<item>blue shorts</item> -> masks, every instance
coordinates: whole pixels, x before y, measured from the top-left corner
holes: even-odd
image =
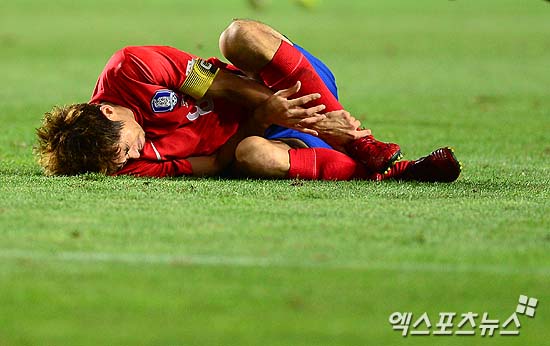
[[[332,149],[332,147],[320,138],[295,130],[276,125],[271,125],[265,132],[264,137],[268,139],[277,139],[288,138],[297,139],[301,141],[311,148],[325,148]],[[334,96],[338,99],[338,93],[334,75],[330,70],[323,62],[301,47],[294,43],[294,47],[300,51],[314,67],[317,73]]]

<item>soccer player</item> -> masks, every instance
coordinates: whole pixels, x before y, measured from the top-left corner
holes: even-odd
[[[426,181],[453,181],[460,175],[460,167],[450,149],[443,148],[418,161],[401,161],[391,173],[386,172],[400,156],[399,145],[376,141],[368,130],[359,130],[360,123],[338,104],[334,79],[329,69],[313,56],[268,26],[257,22],[239,20],[233,22],[220,36],[220,50],[233,65],[227,65],[214,58],[206,60],[170,47],[127,47],[113,55],[99,78],[90,102],[57,108],[45,115],[43,126],[37,131],[39,138],[39,160],[47,174],[75,174],[92,171],[113,174],[132,174],[141,176],[216,175],[226,169],[232,161],[240,174],[271,178],[338,179],[380,179],[393,178]]]

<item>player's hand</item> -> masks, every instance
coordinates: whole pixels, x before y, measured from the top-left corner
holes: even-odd
[[[326,118],[325,114],[318,114],[326,108],[324,104],[306,108],[304,106],[310,102],[318,99],[322,96],[317,93],[305,95],[294,99],[289,98],[299,92],[302,84],[298,81],[295,85],[289,88],[278,91],[270,97],[255,110],[254,116],[258,121],[269,124],[274,124],[294,129],[317,136],[318,132],[314,128],[315,125]]]
[[[361,122],[355,118],[348,112],[344,110],[339,110],[325,113],[325,118],[313,124],[312,128],[319,133],[319,137],[326,141],[333,146],[337,147],[341,147],[354,140],[371,134],[371,129],[360,130]]]

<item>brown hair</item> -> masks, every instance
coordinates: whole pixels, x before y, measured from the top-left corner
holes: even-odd
[[[37,154],[39,163],[47,175],[74,175],[89,172],[98,172],[106,174],[112,174],[119,168],[116,162],[119,152],[118,144],[122,127],[122,122],[109,120],[101,111],[99,105],[84,103],[65,106],[55,107],[49,112],[45,113],[42,126],[37,129],[38,144],[35,150]]]

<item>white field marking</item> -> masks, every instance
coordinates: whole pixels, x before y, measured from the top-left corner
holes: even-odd
[[[464,265],[437,263],[391,263],[360,261],[318,261],[305,259],[300,261],[294,261],[285,259],[254,257],[181,254],[174,255],[168,254],[124,253],[91,252],[85,251],[37,251],[22,249],[0,249],[0,258],[19,260],[76,262],[93,263],[114,263],[148,265],[186,265],[240,267],[306,268],[333,269],[382,270],[412,272],[461,273],[484,273],[509,275],[520,274],[532,274],[546,276],[550,276],[550,267],[546,266],[535,268],[531,266],[522,267],[497,264],[493,265],[487,264],[483,265],[471,264]]]

